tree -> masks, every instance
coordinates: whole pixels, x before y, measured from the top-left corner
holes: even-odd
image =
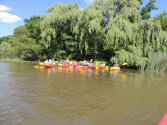
[[[7,42],[2,42],[0,45],[0,58],[12,58],[13,53],[12,50],[11,44],[10,44]]]
[[[49,8],[48,8],[47,12],[51,13],[49,14],[51,15],[42,17],[42,20],[40,24],[41,29],[42,33],[41,34],[43,43],[47,52],[48,52],[49,57],[50,57],[56,54],[56,56],[61,56],[65,55],[64,57],[69,55],[66,55],[66,47],[67,48],[66,44],[66,40],[63,40],[63,36],[66,35],[73,37],[72,39],[73,43],[74,41],[77,42],[75,39],[71,29],[71,25],[72,26],[77,15],[76,14],[79,8],[77,4],[70,4],[64,5],[60,4],[56,4]]]
[[[158,10],[158,8],[153,4],[157,1],[155,0],[150,0],[149,3],[147,3],[145,7],[142,8],[140,14],[141,12],[142,20],[146,20],[150,18],[151,17],[150,12],[153,10]]]
[[[159,16],[155,17],[155,21],[158,21],[159,20],[161,24],[162,29],[163,31],[167,31],[167,12],[163,12],[165,13],[158,15]]]
[[[4,42],[11,43],[12,40],[12,36],[5,36],[0,38],[0,43]]]
[[[40,55],[41,50],[39,45],[38,45],[34,39],[28,37],[29,35],[29,34],[26,28],[24,27],[26,26],[22,26],[15,28],[14,34],[13,45],[14,49],[17,54],[18,57],[24,60],[38,60]]]
[[[27,29],[29,33],[29,37],[31,37],[31,38],[36,40],[36,41],[38,44],[41,38],[40,33],[41,35],[40,24],[40,16],[32,16],[34,17],[30,17],[30,19],[26,19],[24,20],[25,24],[25,28]]]

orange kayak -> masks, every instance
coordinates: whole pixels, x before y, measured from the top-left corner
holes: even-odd
[[[88,68],[92,69],[96,69],[96,66],[88,66]]]
[[[76,66],[73,68],[80,69],[87,69],[87,66]]]
[[[46,64],[45,63],[44,68],[52,68],[56,66],[51,64],[50,64]]]
[[[87,66],[81,66],[81,69],[87,69]]]
[[[105,66],[99,66],[99,69],[105,69]]]
[[[70,65],[68,64],[62,64],[62,67],[70,67]]]

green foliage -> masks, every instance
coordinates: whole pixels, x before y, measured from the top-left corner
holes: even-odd
[[[143,0],[138,0],[141,5],[143,4]]]
[[[28,30],[29,34],[30,37],[36,40],[37,43],[39,43],[39,41],[41,38],[40,33],[41,35],[40,24],[40,16],[32,16],[34,17],[30,17],[30,19],[26,19],[24,20],[25,24],[25,28]]]
[[[112,64],[114,64],[116,61],[120,63],[121,66],[123,63],[127,63],[128,65],[128,67],[138,68],[143,69],[145,69],[146,65],[148,61],[148,59],[147,58],[142,56],[142,52],[141,49],[131,46],[130,48],[129,46],[129,51],[122,50],[118,51],[116,51],[116,56],[112,58],[111,59]]]
[[[0,45],[0,58],[13,58],[13,53],[12,49],[11,44],[10,44],[6,42],[2,42]]]
[[[75,11],[77,11],[78,7],[78,5],[74,4],[69,4],[65,5],[61,4],[55,4],[55,5],[49,8],[48,8],[47,12],[50,12],[50,15],[48,16],[42,17],[42,20],[40,24],[41,30],[42,31],[41,35],[44,42],[44,47],[45,45],[46,50],[48,50],[52,43],[52,42],[56,42],[64,46],[64,42],[61,39],[61,35],[64,33],[71,34],[71,27],[70,27],[72,24],[72,19],[75,18]]]
[[[167,53],[163,53],[159,52],[160,53],[155,53],[151,56],[148,64],[147,65],[147,69],[152,70],[161,70],[165,67],[167,66]]]
[[[156,1],[157,0],[150,0],[149,3],[145,4],[147,5],[141,9],[141,12],[142,20],[146,20],[150,18],[151,17],[150,12],[153,10],[158,10],[157,6],[156,8],[154,4]]]
[[[18,58],[20,58],[24,60],[36,60],[40,57],[38,57],[40,54],[40,50],[41,52],[40,46],[37,44],[36,43],[34,39],[27,37],[29,36],[29,32],[28,31],[24,26],[19,26],[21,27],[15,28],[14,34],[13,45],[14,50],[17,54]]]
[[[162,29],[163,31],[167,31],[167,12],[163,12],[165,13],[158,15],[155,19],[155,21],[158,21],[159,20],[161,24]]]
[[[13,37],[11,36],[4,36],[6,37],[1,37],[0,39],[0,43],[4,42],[11,43]]]

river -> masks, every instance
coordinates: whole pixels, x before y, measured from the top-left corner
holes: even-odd
[[[0,125],[156,125],[163,115],[167,110],[167,74],[151,72],[145,72],[134,70],[122,70],[119,72],[112,72],[101,70],[93,70],[89,69],[85,70],[77,70],[70,68],[65,68],[57,67],[50,69],[39,69],[33,68],[33,65],[27,64],[22,64],[6,62],[0,62]]]

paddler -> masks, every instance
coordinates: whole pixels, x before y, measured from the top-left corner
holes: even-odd
[[[51,64],[52,62],[51,58],[50,60],[49,58],[48,64]]]
[[[115,64],[114,63],[113,67],[119,67],[119,65],[116,61]]]
[[[105,62],[101,63],[100,67],[101,66],[105,66]]]
[[[51,62],[52,65],[55,65],[54,57]]]
[[[47,58],[44,62],[44,64],[48,64],[48,60]]]

